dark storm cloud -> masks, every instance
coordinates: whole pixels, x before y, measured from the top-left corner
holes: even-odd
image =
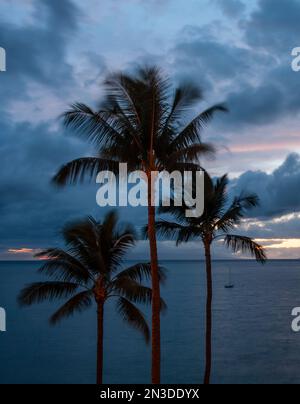
[[[10,248],[44,248],[61,243],[60,230],[65,223],[74,220],[80,219],[84,216],[92,215],[100,219],[110,208],[105,209],[97,207],[96,200],[97,185],[85,185],[60,189],[51,184],[51,180],[54,174],[62,164],[75,158],[90,154],[91,151],[87,145],[65,134],[50,130],[47,124],[33,126],[28,123],[17,124],[13,125],[2,122],[0,136],[0,215],[1,219],[0,234],[0,256]],[[136,225],[140,226],[144,225],[146,216],[142,210],[134,210],[123,208],[120,212],[120,216],[125,220],[134,219]],[[11,256],[3,254],[6,258]]]
[[[263,52],[268,56],[261,66],[262,70],[259,82],[253,85],[243,86],[228,95],[228,103],[232,106],[232,121],[258,124],[266,124],[286,116],[292,116],[300,111],[300,94],[297,90],[300,83],[300,77],[291,68],[291,50],[299,44],[300,1],[296,0],[290,0],[286,2],[279,0],[259,0],[257,9],[252,14],[248,20],[243,20],[240,25],[244,33],[245,42],[251,47],[253,52]],[[247,60],[254,70],[260,67],[254,53]]]
[[[259,47],[264,50],[268,50],[278,56],[282,55],[286,55],[290,52],[292,48],[299,45],[299,32],[300,10],[300,4],[299,0],[290,0],[286,1],[278,0],[259,0],[257,9],[252,14],[249,20],[241,22],[241,26],[245,31],[245,36],[247,43],[253,47]]]
[[[285,98],[283,90],[274,83],[266,82],[268,83],[263,84],[258,87],[254,87],[250,85],[245,85],[237,91],[228,94],[226,101],[230,110],[230,115],[227,119],[229,124],[233,125],[236,124],[263,125],[274,121],[275,118],[278,119],[287,112],[284,108],[285,104]]]
[[[273,68],[267,72],[261,74],[261,82],[257,85],[252,85],[249,83],[243,83],[240,87],[233,91],[228,93],[226,100],[231,112],[227,119],[227,124],[231,127],[236,124],[243,125],[266,125],[272,123],[278,123],[281,119],[288,118],[295,118],[300,112],[300,93],[297,89],[300,83],[300,75],[292,71],[289,61]]]
[[[285,162],[271,174],[268,174],[261,171],[247,171],[232,183],[234,193],[239,193],[244,190],[250,192],[254,192],[259,196],[260,200],[261,206],[253,211],[253,215],[260,217],[274,217],[300,211],[300,154],[292,154],[287,157]]]
[[[6,73],[0,76],[1,98],[0,119],[1,123],[0,138],[0,255],[6,258],[11,256],[6,253],[9,248],[44,248],[61,242],[59,234],[61,228],[66,222],[91,214],[98,218],[102,217],[106,210],[98,207],[96,203],[96,193],[97,189],[95,185],[58,189],[50,184],[52,176],[63,163],[84,155],[92,154],[89,146],[65,134],[60,121],[54,121],[45,114],[44,124],[35,124],[41,121],[32,116],[17,118],[18,108],[13,108],[7,114],[7,106],[16,102],[30,103],[32,95],[30,86],[37,83],[45,90],[44,101],[53,94],[63,99],[72,87],[79,88],[78,79],[84,78],[87,87],[92,78],[88,69],[91,65],[93,72],[104,67],[104,61],[101,55],[87,51],[83,55],[87,63],[87,70],[79,73],[79,78],[75,79],[73,68],[67,61],[68,46],[76,34],[79,14],[76,5],[72,1],[48,0],[34,2],[33,23],[21,26],[1,21],[0,44],[6,48],[8,64]],[[37,116],[40,112],[38,105],[33,109]],[[47,107],[51,108],[51,98]],[[131,214],[123,213],[127,218]]]
[[[58,0],[37,1],[34,2],[34,19],[35,23],[22,26],[12,24],[0,18],[1,29],[0,32],[0,45],[6,49],[7,57],[7,72],[0,76],[1,95],[7,103],[11,96],[18,99],[27,97],[26,88],[31,80],[47,86],[51,86],[53,91],[60,91],[63,84],[64,89],[71,84],[73,77],[72,67],[67,63],[65,55],[67,42],[76,32],[78,12],[77,7],[69,0],[62,1]]]
[[[176,65],[179,71],[185,68],[192,68],[197,76],[195,77],[198,82],[204,79],[210,82],[211,85],[215,84],[217,80],[233,79],[241,74],[249,74],[251,68],[248,62],[250,53],[246,50],[229,44],[224,45],[218,41],[209,34],[205,33],[201,30],[191,28],[184,31],[188,33],[184,41],[178,43],[173,51],[176,59]],[[193,60],[192,67],[187,62],[188,60]]]
[[[245,10],[245,5],[242,1],[238,0],[215,0],[215,1],[220,7],[224,14],[229,17],[235,18],[241,15]]]
[[[247,17],[243,17],[238,20],[244,43],[229,39],[225,40],[221,36],[228,33],[218,21],[205,29],[196,27],[186,27],[182,32],[182,38],[172,52],[175,61],[173,65],[179,77],[191,77],[202,86],[208,93],[219,88],[219,94],[214,95],[227,101],[231,113],[221,122],[231,129],[236,125],[243,126],[262,125],[277,121],[285,117],[293,117],[300,112],[300,94],[297,90],[300,83],[300,75],[295,73],[291,68],[291,51],[295,46],[299,46],[300,30],[299,26],[300,16],[300,2],[296,0],[285,2],[281,0],[260,0],[256,9]],[[235,2],[217,1],[222,10],[226,7],[230,8]]]
[[[22,26],[14,25],[1,20],[0,43],[7,51],[7,72],[0,75],[1,95],[0,167],[0,214],[1,218],[0,241],[2,248],[17,247],[26,244],[44,244],[55,237],[57,231],[64,221],[75,215],[80,215],[80,210],[91,210],[96,206],[94,192],[90,190],[83,195],[77,190],[61,192],[50,186],[51,177],[63,162],[81,155],[89,149],[80,143],[61,134],[62,130],[51,130],[49,124],[35,125],[30,122],[35,116],[28,116],[28,122],[16,123],[15,118],[6,112],[7,105],[13,102],[23,100],[28,102],[30,95],[27,87],[33,83],[39,83],[53,92],[65,93],[67,88],[74,81],[72,68],[66,61],[67,44],[72,34],[76,33],[78,10],[71,1],[48,0],[34,2],[35,7],[33,16],[35,23]]]
[[[73,158],[79,151],[78,144],[64,136],[60,136],[53,132],[49,131],[45,125],[40,125],[36,127],[26,124],[11,126],[2,124],[0,136],[0,169],[1,173],[0,180],[0,213],[1,219],[0,240],[7,242],[23,243],[27,239],[29,243],[44,240],[48,237],[54,236],[54,232],[58,225],[85,205],[92,207],[95,205],[95,200],[90,193],[80,197],[80,193],[75,190],[71,190],[64,193],[59,191],[50,185],[51,177],[61,162]],[[90,195],[89,199],[85,200],[86,195]]]

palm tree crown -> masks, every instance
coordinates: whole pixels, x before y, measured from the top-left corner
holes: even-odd
[[[80,312],[92,305],[93,301],[104,302],[111,298],[117,298],[117,309],[119,313],[128,323],[142,332],[147,341],[149,340],[149,329],[143,315],[133,303],[151,303],[151,289],[141,284],[142,279],[149,279],[151,273],[149,264],[140,263],[120,271],[120,267],[127,250],[134,245],[134,231],[129,225],[122,229],[116,229],[117,219],[116,214],[112,211],[102,223],[90,217],[85,220],[64,227],[63,233],[68,249],[64,250],[56,248],[48,249],[37,254],[38,257],[49,257],[39,270],[54,279],[54,281],[34,283],[23,289],[19,296],[19,302],[23,305],[30,305],[48,300],[67,298],[69,300],[53,314],[50,320],[53,325],[65,317],[71,316],[76,311]],[[162,269],[159,276],[164,279]]]
[[[193,107],[203,99],[201,91],[193,85],[183,85],[172,91],[169,81],[162,74],[157,68],[140,68],[135,76],[120,74],[111,74],[104,83],[106,95],[98,110],[94,110],[85,104],[79,103],[72,105],[71,109],[64,114],[64,123],[78,134],[94,144],[98,153],[95,157],[77,159],[63,166],[54,178],[55,182],[62,185],[82,180],[87,176],[91,179],[100,171],[108,169],[115,172],[118,168],[117,162],[126,162],[128,166],[128,171],[140,169],[146,172],[150,170],[156,171],[167,170],[186,170],[198,168],[198,158],[200,154],[214,151],[211,145],[201,143],[201,131],[206,123],[211,119],[216,111],[226,111],[226,107],[222,105],[216,105],[200,113],[191,122],[186,119]]]
[[[185,214],[187,206],[177,207],[173,206],[160,208],[161,213],[171,214],[175,217],[176,221],[161,220],[157,222],[156,227],[160,234],[166,237],[175,238],[178,244],[194,239],[200,239],[206,244],[210,244],[217,239],[223,239],[226,246],[230,248],[236,253],[239,251],[245,252],[249,252],[260,262],[265,262],[266,256],[264,249],[251,238],[231,233],[236,226],[239,225],[249,209],[256,207],[259,203],[258,197],[254,194],[248,194],[244,193],[234,198],[229,204],[228,197],[228,177],[225,175],[217,180],[214,184],[212,180],[206,173],[205,196],[205,206],[203,215],[198,218],[188,218]]]

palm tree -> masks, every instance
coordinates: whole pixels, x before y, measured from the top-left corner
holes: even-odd
[[[242,218],[245,217],[247,210],[259,205],[258,197],[254,194],[249,194],[243,193],[239,196],[234,198],[231,204],[228,200],[228,178],[226,174],[214,183],[207,174],[206,176],[205,193],[205,207],[203,215],[198,218],[186,218],[185,214],[186,206],[175,207],[173,203],[171,207],[161,207],[160,212],[168,214],[172,214],[175,218],[174,222],[163,220],[157,222],[156,226],[158,233],[165,237],[171,238],[175,238],[178,244],[194,239],[198,239],[202,241],[205,251],[207,286],[206,319],[206,364],[205,369],[204,384],[209,384],[210,380],[212,359],[212,310],[213,290],[212,267],[211,251],[212,243],[217,240],[223,240],[225,246],[229,248],[235,253],[242,252],[244,253],[249,252],[258,262],[263,263],[266,261],[266,254],[264,248],[258,244],[251,238],[242,235],[238,235],[232,232],[241,222]]]
[[[74,104],[64,115],[65,126],[72,129],[87,140],[93,143],[96,149],[96,156],[80,158],[70,162],[61,168],[55,177],[54,182],[61,185],[73,184],[87,177],[94,180],[98,172],[109,169],[118,175],[119,163],[127,163],[128,173],[137,170],[141,170],[146,174],[148,189],[148,222],[152,278],[152,383],[160,384],[160,358],[161,354],[160,339],[160,287],[159,283],[157,245],[155,229],[155,189],[152,179],[152,173],[166,170],[170,172],[199,169],[198,157],[202,154],[213,152],[213,148],[209,145],[201,143],[200,133],[205,124],[210,121],[216,111],[227,111],[223,105],[216,105],[200,113],[191,122],[187,119],[190,114],[191,108],[203,99],[201,91],[193,85],[183,85],[172,91],[169,81],[156,67],[148,68],[139,68],[136,75],[122,74],[112,74],[106,79],[104,86],[106,91],[104,100],[96,111],[86,105],[79,103]]]
[[[134,244],[134,230],[129,226],[122,228],[117,226],[117,215],[113,212],[107,215],[102,223],[97,221],[90,217],[82,221],[66,226],[62,232],[67,246],[66,250],[54,248],[43,251],[36,256],[49,258],[42,266],[39,271],[54,279],[53,281],[33,283],[22,290],[19,296],[19,304],[28,306],[48,300],[61,299],[70,299],[56,311],[50,319],[50,324],[55,324],[64,318],[89,308],[95,300],[97,307],[97,384],[102,384],[103,364],[103,327],[105,303],[112,298],[117,298],[116,303],[117,311],[127,323],[141,332],[147,341],[149,340],[150,332],[144,316],[134,303],[150,303],[152,295],[151,289],[141,284],[143,278],[150,278],[151,274],[150,264],[139,263],[124,270],[120,271],[122,260],[127,252]],[[165,279],[161,269],[159,273],[160,280]]]

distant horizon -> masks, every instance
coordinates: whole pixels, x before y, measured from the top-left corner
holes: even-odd
[[[222,259],[218,258],[220,259],[213,259],[214,262],[219,261],[235,262],[237,261],[241,262],[250,261],[256,262],[257,261],[253,258],[239,258],[225,259],[227,258]],[[164,261],[173,262],[205,262],[205,259],[161,259],[160,262],[166,262]],[[48,260],[36,260],[32,259],[18,260],[1,260],[0,258],[0,263],[5,262],[33,262],[35,263],[47,261]],[[271,258],[266,262],[275,261],[300,261],[300,258]],[[134,262],[139,261],[144,262],[148,262],[151,260],[144,259],[140,259],[136,258],[138,259],[125,259],[124,262]]]

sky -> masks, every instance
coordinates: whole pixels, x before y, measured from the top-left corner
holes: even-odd
[[[40,0],[0,0],[0,46],[6,50],[7,66],[6,72],[0,72],[0,259],[31,259],[33,254],[41,248],[57,245],[60,241],[60,230],[64,223],[91,214],[99,219],[105,211],[96,206],[96,186],[71,187],[59,191],[50,184],[51,177],[62,164],[72,159],[94,153],[92,147],[66,132],[58,116],[73,102],[80,101],[95,107],[102,96],[101,83],[108,73],[117,70],[132,70],[137,64],[158,64],[175,83],[191,79],[204,90],[205,100],[199,107],[199,111],[214,103],[225,102],[230,110],[229,114],[219,115],[203,134],[203,140],[214,143],[218,151],[215,159],[204,161],[205,166],[214,177],[228,172],[231,180],[231,193],[238,193],[243,189],[257,193],[262,203],[242,224],[240,232],[252,235],[268,248],[269,258],[300,258],[300,195],[299,191],[300,181],[300,74],[291,69],[291,50],[300,45],[300,0],[176,0]],[[177,250],[172,242],[160,242],[160,257],[181,259],[188,251],[191,258],[203,257],[198,243],[192,243]],[[139,226],[144,224],[146,216],[143,210],[120,209],[121,218],[132,219]],[[145,242],[140,242],[135,251],[135,257],[146,258],[148,249]],[[232,258],[231,254],[217,244],[215,251],[216,258]]]

